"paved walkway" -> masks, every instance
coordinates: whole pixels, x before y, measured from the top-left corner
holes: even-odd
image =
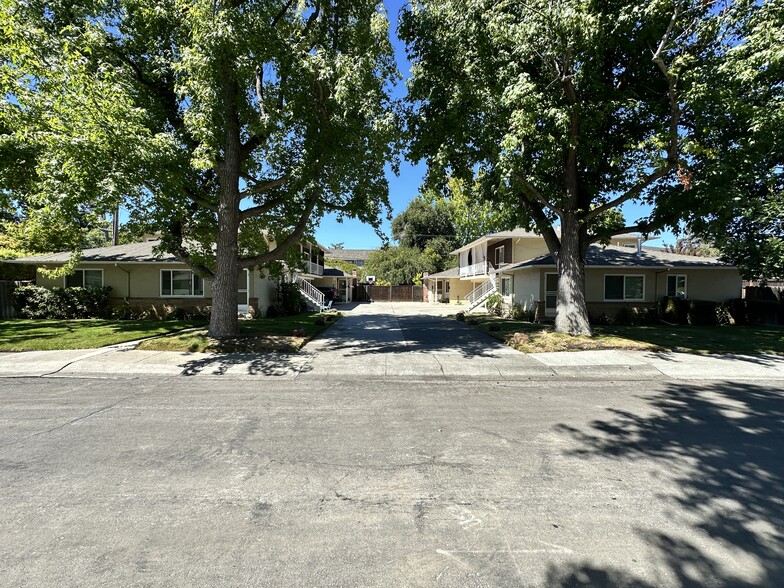
[[[560,353],[522,354],[462,323],[446,318],[454,307],[416,303],[376,303],[358,305],[320,338],[307,344],[299,354],[193,354],[174,352],[139,351],[126,344],[93,350],[49,351],[0,354],[0,377],[135,377],[139,375],[222,377],[253,379],[260,377],[317,379],[324,376],[343,380],[413,379],[543,380],[556,378],[605,379],[636,379],[669,378],[687,380],[731,379],[736,380],[784,380],[784,358],[776,356],[747,356],[731,355],[699,356],[691,354],[614,351],[593,351]]]

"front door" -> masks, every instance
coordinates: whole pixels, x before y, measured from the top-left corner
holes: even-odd
[[[554,273],[545,273],[545,316],[552,317],[556,315],[557,297],[558,274]]]
[[[249,271],[246,269],[240,271],[237,282],[237,295],[238,313],[244,314],[248,312],[249,296]]]
[[[338,293],[339,301],[344,302],[349,302],[349,298],[348,279],[338,279],[338,289],[337,287]]]

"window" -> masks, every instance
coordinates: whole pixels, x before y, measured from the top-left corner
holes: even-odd
[[[507,277],[501,277],[501,296],[507,296],[511,295],[511,278]]]
[[[495,249],[495,266],[498,267],[505,262],[505,246],[501,246]]]
[[[101,288],[103,285],[103,270],[96,269],[94,270],[76,270],[73,274],[65,276],[65,287],[88,287]]]
[[[545,276],[545,309],[555,311],[557,304],[557,296],[558,274],[554,273],[547,273]]]
[[[667,278],[667,297],[675,297],[683,299],[687,298],[686,281],[686,275],[669,275]]]
[[[201,277],[189,270],[161,270],[161,296],[203,296],[204,292],[203,287],[203,281]]]
[[[640,275],[605,275],[605,300],[612,301],[640,301],[644,300],[644,276]]]

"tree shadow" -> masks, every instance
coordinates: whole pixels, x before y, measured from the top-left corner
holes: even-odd
[[[628,460],[652,460],[676,487],[665,486],[660,496],[679,525],[706,539],[698,542],[650,528],[637,528],[636,532],[664,565],[666,574],[678,586],[780,586],[784,580],[784,454],[784,392],[761,385],[723,382],[700,385],[670,383],[663,391],[644,397],[647,403],[645,414],[611,408],[612,418],[592,422],[588,431],[562,424],[557,427],[580,445],[569,453],[584,458],[607,457]],[[610,570],[568,566],[549,570],[553,586],[649,586],[644,581]],[[707,545],[711,545],[754,569],[753,580],[734,575]]]
[[[244,366],[247,375],[259,376],[283,377],[308,372],[313,368],[304,360],[303,356],[271,353],[262,355],[242,353],[234,354],[212,354],[196,359],[188,361],[181,365],[182,371],[180,375],[187,376],[207,375],[220,376],[226,375],[232,367]],[[292,361],[298,356],[302,361]]]
[[[499,351],[508,352],[508,348],[493,338],[465,324],[441,315],[416,314],[410,315],[397,315],[392,312],[365,314],[357,318],[362,322],[352,321],[346,316],[326,333],[317,338],[321,343],[327,345],[329,350],[345,352],[347,356],[357,356],[373,353],[455,353],[467,358],[476,357],[496,357]]]

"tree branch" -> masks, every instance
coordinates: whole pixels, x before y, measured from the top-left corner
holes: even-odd
[[[293,231],[279,244],[272,250],[260,255],[249,257],[239,259],[239,268],[251,268],[280,258],[281,254],[293,245],[301,240],[304,235],[308,220],[318,200],[317,196],[313,196],[306,205],[305,209],[299,218]]]
[[[528,212],[534,221],[537,228],[541,232],[549,251],[557,261],[557,256],[560,249],[560,240],[554,230],[550,221],[545,214],[541,205],[536,201],[531,200],[522,193],[518,197],[521,207]]]
[[[289,0],[282,8],[274,18],[271,22],[271,27],[275,28],[285,15],[294,3],[294,0]]]
[[[240,223],[246,220],[253,218],[270,211],[276,207],[284,203],[287,199],[288,194],[284,194],[278,197],[268,200],[264,204],[255,206],[244,210],[241,210],[239,214],[240,218]]]
[[[669,165],[649,175],[640,183],[632,188],[624,194],[597,207],[592,209],[585,213],[580,217],[582,221],[587,221],[599,215],[604,212],[640,195],[643,190],[659,179],[663,178],[671,172],[673,168]]]
[[[614,231],[611,235],[597,235],[599,234],[588,235],[588,243],[594,243],[606,237],[610,237],[621,234],[635,232],[647,233],[652,228],[646,223],[641,223],[634,225],[630,225]]]
[[[525,192],[526,192],[531,196],[537,199],[544,207],[549,209],[561,218],[563,212],[557,207],[547,200],[539,190],[525,178],[516,172],[512,171],[512,176],[522,184]]]
[[[676,4],[666,30],[657,48],[652,57],[652,60],[657,66],[663,74],[668,84],[668,94],[670,106],[669,143],[667,153],[668,167],[675,167],[678,162],[678,129],[680,117],[680,108],[677,98],[677,76],[672,73],[665,63],[662,55],[671,35],[678,17],[680,13]]]

